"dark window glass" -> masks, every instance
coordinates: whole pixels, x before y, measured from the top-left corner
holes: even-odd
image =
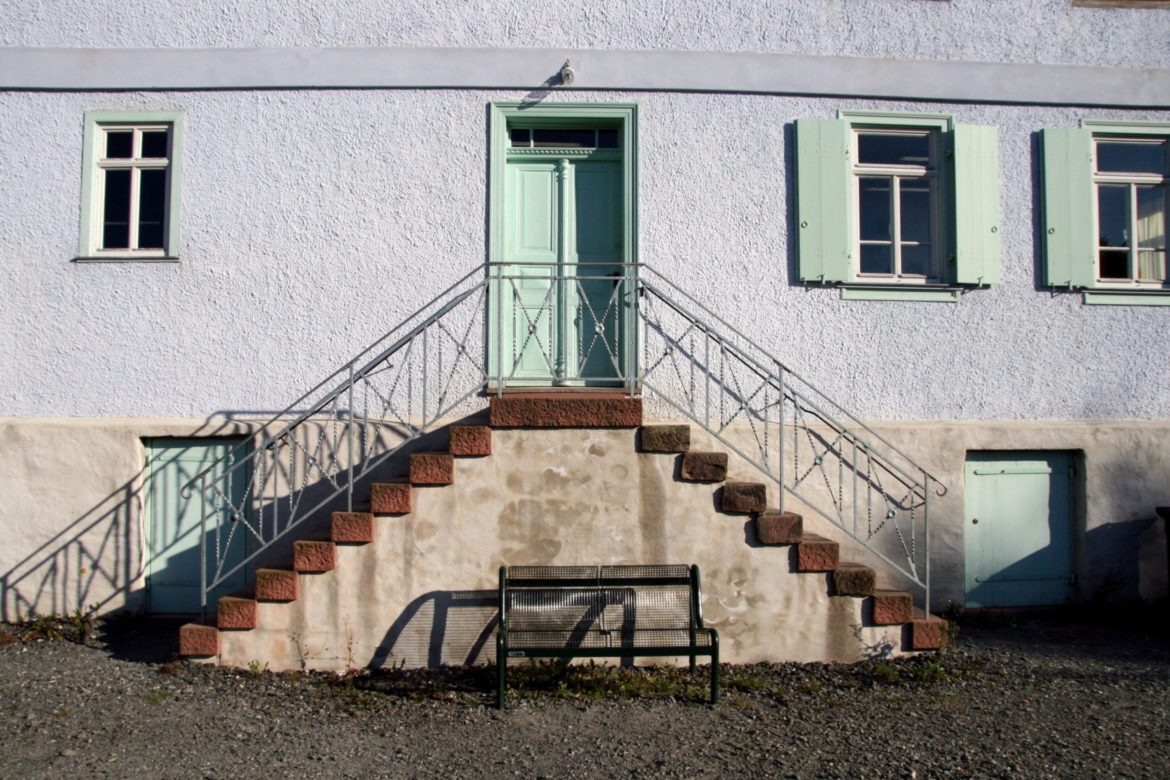
[[[141,157],[146,158],[166,158],[168,155],[167,131],[151,131],[142,133],[142,148]]]
[[[1106,249],[1101,249],[1099,253],[1100,277],[1104,279],[1129,279],[1128,252]]]
[[[863,177],[859,179],[860,213],[860,240],[891,240],[891,216],[890,189],[891,183],[889,179],[876,177]]]
[[[510,135],[511,145],[514,147],[529,147],[531,144],[531,130],[527,129],[510,129]]]
[[[930,184],[927,179],[904,179],[900,182],[901,212],[901,236],[903,240],[921,243],[928,243],[932,241],[931,231]]]
[[[1128,185],[1098,185],[1098,217],[1099,247],[1128,247],[1127,214],[1127,205],[1129,190]]]
[[[593,130],[555,129],[534,129],[533,134],[534,147],[592,148],[596,146],[596,134]]]
[[[924,135],[896,135],[876,133],[859,133],[858,138],[858,150],[859,162],[869,164],[930,165],[930,150],[929,137]]]
[[[162,249],[164,245],[163,238],[166,190],[166,170],[142,170],[140,176],[140,191],[138,237],[138,249]]]
[[[902,266],[902,273],[908,275],[931,276],[931,248],[929,244],[921,245],[903,245],[901,254]]]
[[[124,159],[133,157],[133,135],[132,131],[114,131],[106,133],[106,158]]]
[[[603,129],[598,131],[598,148],[604,148],[609,149],[618,148],[618,131],[615,129]]]
[[[131,172],[127,170],[113,170],[105,172],[105,199],[103,211],[103,234],[102,249],[124,249],[129,247],[130,180]]]
[[[1097,171],[1104,172],[1139,173],[1163,174],[1166,170],[1165,143],[1107,142],[1097,142]]]
[[[860,247],[861,253],[861,274],[891,274],[893,270],[891,245],[863,245]]]

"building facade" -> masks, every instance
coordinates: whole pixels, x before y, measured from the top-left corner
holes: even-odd
[[[0,23],[0,331],[0,454],[4,619],[83,608],[188,611],[166,572],[198,572],[198,528],[180,524],[182,483],[465,274],[505,273],[484,263],[593,267],[590,278],[661,275],[920,464],[932,476],[931,605],[1003,606],[1139,599],[1164,594],[1165,556],[1159,576],[1154,506],[1170,504],[1170,362],[1159,334],[1170,318],[1166,236],[1170,133],[1170,11],[1164,3],[980,2],[973,0],[806,0],[771,3],[560,5],[553,18],[512,2],[383,4],[353,0],[328,9],[304,2],[163,8],[136,2],[17,3]],[[632,338],[637,326],[602,323],[606,295],[573,288],[595,319],[554,324],[547,301],[565,293],[542,271],[526,304],[514,277],[486,291],[481,366],[529,388],[571,383],[591,372],[630,386],[657,359]],[[481,587],[508,546],[497,538],[465,587]],[[606,351],[595,367],[567,328],[599,333]],[[527,354],[535,369],[500,368],[505,355]],[[558,367],[540,336],[568,345]],[[662,405],[648,416],[680,417]]]

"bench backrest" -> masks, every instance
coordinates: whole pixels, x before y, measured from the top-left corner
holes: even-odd
[[[563,566],[549,567],[527,566],[500,567],[501,618],[512,631],[624,631],[657,629],[678,630],[701,626],[698,568],[693,565],[653,565],[649,566]]]

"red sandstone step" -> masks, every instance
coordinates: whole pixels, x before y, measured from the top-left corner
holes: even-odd
[[[797,545],[797,572],[830,572],[837,568],[839,555],[839,544],[819,535],[805,534]]]
[[[910,650],[939,650],[948,645],[950,638],[950,627],[948,621],[932,616],[924,618],[915,619],[910,622]]]
[[[690,445],[690,425],[645,425],[640,428],[640,451],[651,453],[685,453],[689,451]]]
[[[491,428],[487,426],[449,426],[449,451],[452,456],[461,457],[467,457],[488,456],[492,454],[492,435]]]
[[[370,485],[370,504],[371,512],[375,514],[390,514],[394,515],[407,514],[412,511],[412,485],[408,482],[400,483],[375,483]]]
[[[728,455],[723,452],[712,452],[688,451],[683,456],[681,468],[681,479],[690,482],[721,482],[725,480],[727,475]]]
[[[490,424],[492,428],[636,428],[642,424],[642,402],[640,398],[630,397],[618,392],[608,393],[563,392],[559,393],[521,393],[493,396],[490,400]]]
[[[832,571],[832,578],[834,587],[833,596],[867,597],[874,595],[876,584],[876,573],[873,568],[859,563],[849,562],[842,562]]]
[[[786,545],[798,543],[801,539],[803,534],[803,519],[801,515],[789,512],[782,513],[774,509],[768,509],[756,515],[755,522],[756,535],[759,542],[765,545]]]
[[[213,626],[192,623],[183,625],[180,629],[179,654],[184,657],[210,657],[220,655],[220,635],[218,629]]]
[[[331,540],[336,544],[368,544],[374,542],[375,526],[375,520],[373,512],[333,512],[331,518]]]
[[[257,601],[251,598],[229,597],[223,597],[218,600],[217,621],[218,630],[250,630],[255,628],[257,624]]]
[[[255,584],[254,588],[256,601],[265,602],[288,602],[295,601],[299,595],[299,579],[297,571],[289,569],[274,569],[260,568],[255,571]]]
[[[299,573],[321,573],[334,569],[336,562],[336,545],[331,541],[317,541],[301,540],[293,543],[293,569]]]
[[[454,457],[449,453],[417,453],[410,455],[409,480],[412,485],[419,486],[443,486],[452,484],[454,480]]]
[[[886,590],[875,590],[873,597],[873,610],[872,621],[876,626],[895,625],[910,623],[913,618],[913,597],[909,592]]]
[[[730,481],[725,483],[721,492],[721,511],[727,513],[750,514],[764,511],[766,507],[766,487],[763,483]]]

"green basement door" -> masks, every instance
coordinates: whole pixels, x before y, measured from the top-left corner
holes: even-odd
[[[197,492],[187,501],[180,494],[182,486],[208,466],[219,464],[240,443],[240,439],[214,438],[189,439],[154,438],[144,440],[146,452],[145,512],[146,582],[148,609],[151,613],[172,614],[192,614],[200,612],[200,547],[202,542],[200,520],[204,513],[216,512],[215,508]],[[247,530],[237,522],[229,522],[227,509],[220,509],[208,523],[209,535],[214,522],[229,530],[230,539],[222,539],[227,557],[226,569],[243,559],[247,550]],[[209,595],[208,604],[247,585],[247,573],[242,570]],[[239,479],[231,479],[226,492],[237,506],[243,501],[248,480],[242,473]],[[220,478],[226,470],[223,465],[217,465],[210,475],[211,480]],[[213,576],[215,563],[208,561],[208,580]]]
[[[627,342],[633,274],[626,274],[632,259],[626,237],[633,232],[627,193],[633,190],[627,157],[629,122],[622,118],[633,109],[546,106],[541,116],[532,109],[496,108],[497,115],[520,114],[520,118],[499,119],[494,138],[492,256],[495,262],[492,376],[513,387],[560,386],[620,386],[633,372],[628,362],[634,353]]]
[[[1072,554],[1074,454],[1065,452],[969,452],[966,465],[965,496],[965,531],[966,607],[1001,607],[1055,605],[1066,602],[1072,594]]]

